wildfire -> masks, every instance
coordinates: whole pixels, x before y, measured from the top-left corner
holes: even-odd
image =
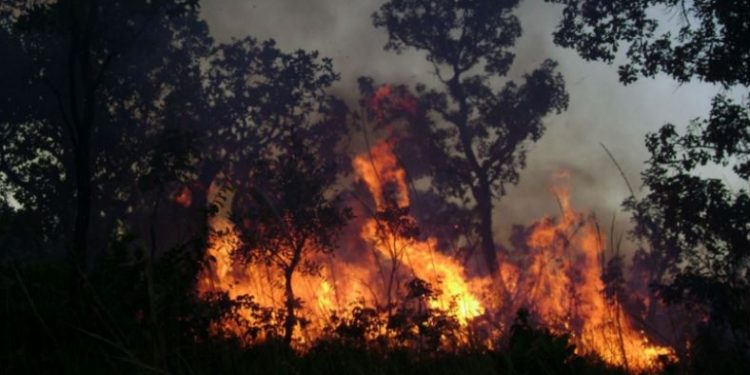
[[[484,309],[478,298],[472,291],[462,265],[456,260],[437,251],[437,242],[433,237],[422,241],[405,236],[397,231],[387,231],[388,223],[382,223],[378,218],[372,218],[362,227],[361,236],[366,242],[372,244],[384,258],[398,262],[410,269],[413,276],[429,281],[441,287],[442,293],[436,298],[429,301],[430,306],[437,309],[448,310],[463,326],[471,319],[484,313]],[[393,154],[389,142],[380,142],[372,148],[368,154],[357,156],[353,162],[355,172],[367,185],[376,203],[376,210],[388,210],[387,193],[395,197],[396,209],[407,209],[410,203],[404,170],[398,166],[396,158]],[[395,191],[388,191],[388,185],[395,187]]]
[[[551,190],[560,202],[561,214],[559,219],[545,217],[530,226],[526,238],[527,251],[522,262],[505,262],[499,265],[498,276],[505,281],[509,295],[501,295],[493,290],[493,281],[488,277],[471,277],[464,264],[440,250],[435,238],[419,236],[417,221],[409,214],[410,197],[406,176],[388,142],[382,140],[369,150],[353,159],[355,175],[367,186],[375,205],[367,217],[355,221],[350,230],[358,234],[365,248],[355,249],[356,257],[349,259],[328,255],[318,255],[309,260],[321,265],[322,270],[316,275],[297,273],[292,279],[296,297],[301,301],[296,314],[305,319],[305,324],[296,326],[293,335],[295,346],[302,348],[325,335],[334,315],[351,319],[351,306],[368,306],[390,317],[398,302],[412,297],[405,286],[409,280],[422,280],[435,289],[419,297],[431,308],[456,320],[464,338],[473,335],[472,322],[512,316],[518,308],[526,308],[543,324],[556,333],[568,333],[580,354],[596,354],[610,364],[622,366],[632,371],[641,371],[658,367],[660,356],[674,356],[670,348],[652,344],[643,332],[639,331],[616,300],[607,299],[603,293],[601,250],[604,241],[593,219],[573,210],[565,176],[558,178]],[[284,305],[282,272],[266,264],[234,262],[232,253],[241,243],[237,230],[228,217],[230,204],[224,202],[218,214],[211,219],[212,236],[206,256],[214,260],[197,284],[198,293],[225,292],[233,300],[248,294],[259,305],[269,309],[272,318]],[[498,329],[488,333],[487,345],[498,341],[507,331]],[[220,322],[225,330],[241,334],[233,321]],[[209,202],[216,202],[220,186],[213,185],[209,191]],[[247,309],[242,316],[250,323],[257,322],[257,316]],[[384,327],[378,327],[381,334],[388,330]],[[225,199],[232,201],[231,193]]]
[[[390,144],[386,142],[380,142],[373,147],[369,153],[355,157],[352,163],[355,170],[359,178],[365,182],[375,202],[378,209],[384,208],[386,204],[385,197],[387,194],[396,195],[391,197],[396,199],[398,206],[403,207],[409,206],[410,202],[406,180],[406,174],[404,170],[398,166],[398,160],[392,152]],[[392,191],[387,186],[388,184],[393,185]]]
[[[638,371],[658,367],[660,356],[673,357],[671,348],[651,344],[643,332],[636,330],[620,305],[614,300],[607,300],[603,292],[605,288],[601,275],[603,270],[601,255],[603,238],[592,217],[586,217],[572,209],[567,182],[567,174],[560,174],[551,190],[559,200],[562,216],[560,220],[545,218],[536,223],[526,243],[533,252],[531,264],[526,273],[525,280],[516,282],[516,294],[527,296],[519,302],[538,314],[544,324],[559,333],[570,333],[580,353],[594,353],[609,363]]]

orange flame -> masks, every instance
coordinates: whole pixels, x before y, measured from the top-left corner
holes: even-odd
[[[386,259],[398,261],[411,270],[413,275],[441,287],[442,291],[436,299],[430,301],[430,306],[435,309],[448,310],[463,326],[471,319],[484,313],[484,309],[467,278],[462,265],[454,259],[436,251],[437,242],[433,237],[422,241],[408,238],[397,233],[383,233],[382,224],[377,219],[373,218],[366,222],[361,231],[361,237],[367,242],[374,245],[375,249]],[[390,144],[386,142],[380,142],[366,155],[359,155],[353,161],[355,172],[367,185],[374,199],[378,210],[386,209],[385,191],[388,183],[396,188],[395,194],[396,202],[399,208],[408,207],[410,203],[404,170],[398,166],[396,157],[393,155]],[[385,242],[389,246],[382,246]]]
[[[389,143],[385,142],[380,142],[374,146],[367,154],[358,156],[354,158],[352,163],[355,171],[360,178],[365,182],[379,210],[386,206],[386,199],[385,195],[387,191],[386,185],[390,184],[394,185],[395,191],[392,191],[396,196],[398,206],[402,207],[409,206],[410,202],[406,180],[406,174],[404,170],[398,166],[398,162]]]
[[[574,211],[570,203],[570,195],[567,185],[567,174],[558,175],[556,183],[551,190],[558,197],[563,217],[557,221],[547,218],[540,220],[526,241],[534,254],[524,282],[516,283],[517,292],[527,297],[521,302],[538,314],[544,323],[558,333],[570,333],[580,353],[595,353],[608,363],[636,371],[641,371],[659,366],[659,356],[675,357],[671,348],[651,344],[643,332],[636,330],[620,305],[615,301],[608,301],[603,294],[605,286],[601,278],[602,266],[601,252],[603,239],[594,220]]]
[[[353,158],[353,166],[357,177],[366,184],[375,204],[370,217],[354,221],[350,230],[358,235],[367,248],[341,248],[356,255],[348,258],[316,254],[309,260],[323,266],[318,276],[296,273],[292,280],[295,296],[303,302],[296,313],[310,322],[303,327],[295,327],[293,343],[300,349],[324,336],[333,314],[346,316],[349,307],[356,305],[372,306],[381,310],[391,308],[383,300],[390,302],[405,298],[404,279],[414,277],[428,282],[440,291],[427,301],[430,308],[441,311],[455,319],[465,337],[473,336],[472,323],[514,315],[516,308],[526,308],[555,333],[568,333],[580,354],[596,354],[608,363],[636,372],[658,368],[661,355],[674,359],[673,349],[650,343],[646,335],[637,329],[620,304],[604,297],[602,245],[605,241],[593,219],[572,209],[566,174],[557,176],[551,190],[558,200],[561,212],[560,219],[542,218],[530,227],[526,237],[527,253],[522,261],[501,263],[498,274],[506,284],[508,295],[500,295],[493,287],[493,280],[488,277],[471,277],[462,263],[439,250],[434,237],[422,238],[398,226],[416,226],[416,220],[408,214],[410,200],[406,174],[388,142],[380,141],[367,152]],[[223,194],[225,201],[209,224],[212,229],[206,257],[213,260],[212,266],[204,271],[197,285],[198,293],[225,292],[234,300],[243,295],[253,296],[255,302],[273,311],[283,309],[283,273],[269,265],[261,263],[242,264],[233,261],[232,253],[241,243],[237,230],[229,218],[232,194]],[[221,197],[219,184],[215,183],[209,188],[208,201],[216,203]],[[484,342],[489,347],[507,332],[495,328]],[[397,225],[388,222],[388,218],[378,214],[395,209]],[[235,331],[235,322],[218,322],[225,331]],[[248,310],[242,316],[251,324],[257,319]]]

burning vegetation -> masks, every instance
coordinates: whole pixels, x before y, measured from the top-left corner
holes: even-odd
[[[577,354],[598,356],[609,364],[637,372],[656,370],[677,357],[669,346],[655,344],[624,310],[616,295],[608,295],[603,281],[605,240],[594,217],[575,211],[571,204],[567,173],[561,171],[550,188],[550,198],[558,199],[560,215],[541,218],[519,232],[521,248],[505,252],[496,272],[480,274],[440,247],[436,238],[420,231],[418,222],[410,213],[411,200],[407,174],[394,154],[392,137],[379,141],[364,153],[355,156],[352,161],[355,183],[363,183],[370,197],[362,198],[352,194],[346,203],[354,207],[355,217],[343,230],[350,234],[334,245],[344,254],[318,249],[297,255],[279,248],[271,249],[275,257],[287,257],[278,263],[263,258],[248,260],[236,255],[243,248],[242,231],[230,218],[235,191],[218,180],[210,188],[208,199],[220,208],[210,220],[211,235],[206,253],[210,265],[201,276],[197,286],[199,294],[227,293],[234,300],[252,301],[240,309],[241,321],[234,317],[215,322],[216,334],[235,335],[250,344],[275,336],[283,337],[298,350],[305,350],[321,340],[353,335],[364,345],[408,348],[412,350],[457,350],[461,348],[495,348],[507,340],[517,310],[527,311],[534,320],[554,334],[569,336]],[[244,227],[254,227],[252,211],[241,222]],[[305,264],[298,271],[286,273],[289,263]],[[378,90],[375,99],[380,100],[388,90]],[[275,246],[293,246],[280,240]],[[288,229],[285,235],[294,236],[294,229]]]
[[[363,311],[371,311],[370,321],[356,324],[371,324],[364,339],[374,342],[385,338],[390,345],[420,346],[425,339],[435,339],[436,348],[454,348],[466,345],[483,345],[490,348],[500,342],[510,327],[508,323],[518,309],[525,308],[554,333],[570,335],[580,354],[595,354],[611,364],[637,371],[653,370],[675,355],[668,347],[653,344],[642,330],[638,331],[615,297],[607,298],[602,280],[604,239],[593,219],[573,210],[570,204],[568,188],[563,180],[550,189],[560,202],[562,211],[561,218],[545,217],[533,224],[526,235],[525,252],[517,260],[505,260],[497,274],[509,287],[509,295],[502,295],[493,287],[494,281],[488,276],[471,276],[459,261],[442,252],[433,237],[420,238],[416,221],[409,214],[409,196],[403,170],[399,168],[387,142],[381,142],[366,154],[357,156],[354,161],[357,177],[366,183],[375,203],[375,208],[363,208],[362,212],[372,212],[368,217],[346,229],[360,233],[363,246],[355,250],[360,256],[352,261],[343,260],[334,254],[318,254],[302,261],[315,262],[321,266],[315,274],[297,273],[292,280],[298,325],[292,327],[293,344],[301,349],[361,318]],[[241,245],[236,229],[228,219],[228,211],[223,209],[211,220],[212,236],[207,253],[214,264],[201,277],[198,287],[199,293],[226,292],[233,298],[250,297],[257,305],[241,311],[249,326],[229,320],[216,323],[223,326],[220,332],[230,332],[241,337],[250,337],[242,328],[268,323],[257,316],[257,309],[269,311],[264,318],[280,322],[285,314],[284,275],[271,264],[234,262],[232,254]],[[437,330],[438,337],[427,337],[431,328]],[[264,338],[253,335],[251,341]]]
[[[722,86],[707,116],[681,128],[669,124],[646,136],[647,157],[641,190],[632,189],[622,206],[633,224],[617,234],[614,216],[606,234],[593,212],[598,202],[581,202],[578,179],[588,160],[546,177],[547,192],[531,198],[558,207],[530,220],[498,211],[500,200],[519,212],[518,185],[531,152],[550,152],[535,145],[571,103],[564,78],[559,63],[548,58],[514,64],[521,30],[517,0],[383,0],[370,18],[375,29],[384,32],[386,51],[411,51],[425,58],[423,66],[399,71],[399,77],[422,70],[413,83],[380,84],[366,76],[358,78],[358,93],[334,85],[340,78],[331,59],[309,50],[284,51],[273,41],[248,36],[224,41],[211,33],[197,0],[2,0],[0,16],[0,164],[0,373],[187,373],[530,374],[740,373],[750,367],[750,196],[745,185],[750,177],[750,100],[735,98],[750,86],[750,2],[546,0],[564,7],[551,38],[557,46],[576,50],[583,60],[621,61],[618,51],[628,48],[618,72],[623,84],[662,73],[683,84],[695,79]],[[680,25],[651,17],[679,7]],[[627,176],[614,156],[604,147],[615,169]]]

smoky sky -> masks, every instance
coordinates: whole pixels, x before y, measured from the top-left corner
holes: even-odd
[[[545,135],[531,149],[519,184],[496,204],[496,239],[505,243],[511,223],[527,224],[544,215],[558,213],[557,203],[549,188],[555,174],[563,170],[568,171],[573,206],[578,209],[596,214],[608,234],[613,214],[617,217],[616,231],[627,230],[627,213],[621,212],[620,203],[629,195],[627,186],[600,144],[606,145],[622,167],[627,177],[637,191],[641,185],[639,175],[648,156],[644,144],[644,136],[668,122],[682,128],[692,119],[706,115],[710,108],[710,98],[720,90],[710,85],[698,83],[680,84],[665,76],[641,80],[627,87],[619,83],[616,68],[600,62],[586,62],[574,52],[553,45],[552,35],[561,11],[560,7],[545,3],[541,0],[523,0],[516,13],[521,21],[523,32],[515,47],[516,59],[508,78],[517,78],[532,70],[548,57],[557,61],[571,97],[567,112],[547,118]],[[384,2],[378,0],[208,0],[202,3],[202,14],[209,25],[212,36],[221,42],[250,35],[260,39],[274,38],[283,50],[318,50],[322,55],[333,59],[334,67],[342,76],[332,91],[354,105],[357,97],[357,77],[365,75],[373,77],[376,82],[413,84],[419,82],[432,86],[438,84],[431,65],[425,61],[423,53],[412,50],[399,54],[382,50],[388,36],[385,31],[372,27],[371,14]],[[658,17],[669,20],[670,13]]]

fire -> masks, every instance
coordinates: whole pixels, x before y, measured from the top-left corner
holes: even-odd
[[[402,87],[394,87],[386,84],[378,87],[372,95],[367,104],[368,109],[374,113],[379,121],[386,121],[386,113],[391,112],[398,112],[412,116],[416,115],[418,111],[418,107],[417,100]],[[390,108],[387,110],[384,108]]]
[[[314,255],[314,261],[322,266],[319,274],[296,273],[292,280],[295,295],[301,302],[296,314],[307,322],[294,328],[293,343],[300,350],[327,334],[334,315],[351,319],[351,306],[368,306],[389,318],[397,303],[409,297],[406,285],[409,280],[423,280],[435,290],[423,299],[429,308],[442,312],[456,321],[463,337],[471,337],[473,323],[513,315],[518,308],[526,308],[543,324],[556,333],[568,333],[580,354],[596,354],[608,363],[624,367],[632,372],[658,368],[660,356],[674,357],[670,348],[650,343],[646,335],[638,330],[617,301],[607,299],[603,293],[601,252],[604,241],[593,218],[577,212],[572,208],[566,176],[557,177],[551,190],[559,201],[561,212],[560,219],[545,217],[530,226],[526,238],[527,253],[522,254],[523,260],[501,263],[498,274],[507,285],[508,295],[501,295],[493,290],[493,281],[488,277],[474,277],[461,262],[441,251],[435,238],[420,236],[415,218],[409,215],[410,198],[406,172],[401,168],[390,143],[381,140],[367,152],[352,159],[356,177],[366,185],[375,205],[354,221],[350,230],[358,235],[364,245],[346,245],[351,256]],[[233,261],[232,253],[241,243],[238,230],[229,218],[232,194],[225,195],[226,202],[211,220],[212,235],[206,256],[214,261],[198,281],[197,290],[202,295],[212,292],[226,292],[233,300],[248,294],[259,305],[269,309],[272,318],[284,307],[283,276],[279,270],[262,263],[243,264]],[[504,329],[494,329],[485,344],[491,346],[507,333]],[[209,202],[217,202],[221,186],[214,184],[209,190]],[[234,322],[221,322],[225,331],[240,333]],[[243,317],[251,324],[258,318],[249,311],[243,311]],[[388,338],[387,326],[375,327]],[[519,254],[510,254],[509,259],[519,258]]]
[[[410,270],[413,275],[442,287],[442,291],[437,298],[429,301],[430,306],[437,309],[448,310],[463,326],[470,320],[484,313],[484,307],[472,290],[463,268],[458,261],[435,250],[437,241],[433,238],[419,240],[408,238],[398,233],[388,232],[377,218],[372,218],[362,228],[361,235],[363,239],[372,244],[384,258],[397,261]],[[394,194],[397,208],[402,209],[408,208],[410,202],[404,170],[398,166],[396,157],[393,155],[390,144],[386,142],[381,142],[372,148],[368,154],[360,155],[354,159],[353,164],[356,173],[367,185],[376,203],[376,209],[380,211],[388,209],[387,194]],[[386,184],[394,185],[395,191],[389,192]]]
[[[174,201],[178,204],[186,208],[191,206],[192,202],[192,192],[189,187],[185,186],[183,186],[180,190],[179,194],[178,194],[174,197]]]
[[[406,174],[404,170],[398,166],[398,160],[392,152],[391,147],[388,142],[380,142],[373,147],[369,153],[355,157],[352,164],[357,174],[366,184],[371,194],[375,201],[377,208],[382,209],[386,206],[385,197],[388,193],[396,195],[397,203],[400,207],[404,207],[409,206],[410,202],[406,180]],[[388,191],[387,184],[394,185],[395,191]]]
[[[620,305],[615,301],[608,301],[603,294],[605,286],[601,278],[602,270],[601,252],[603,239],[593,219],[572,210],[567,182],[567,174],[561,174],[551,190],[559,200],[562,216],[560,220],[545,218],[537,222],[526,243],[533,252],[532,260],[524,281],[514,283],[517,294],[528,296],[519,302],[533,310],[544,323],[558,333],[571,333],[579,353],[594,353],[610,364],[621,366],[633,370],[640,371],[659,366],[659,356],[674,357],[671,348],[651,344],[643,332],[636,330]]]
[[[232,253],[242,244],[238,230],[230,218],[232,201],[234,194],[230,191],[222,191],[222,186],[215,182],[209,187],[208,200],[219,207],[218,212],[209,219],[210,234],[206,258],[211,260],[211,267],[205,270],[197,282],[197,290],[200,296],[213,292],[225,292],[230,299],[236,300],[243,296],[252,296],[254,302],[271,312],[271,320],[280,322],[277,311],[283,308],[284,302],[283,290],[279,287],[283,284],[283,275],[281,271],[267,264],[259,263],[244,264],[234,260]],[[305,332],[295,331],[294,338],[296,342],[303,343],[315,339],[319,334],[331,313],[338,308],[337,298],[349,300],[364,299],[364,289],[360,283],[346,271],[354,272],[359,269],[353,264],[348,270],[336,270],[349,279],[347,288],[336,288],[342,283],[332,278],[333,268],[324,269],[321,277],[296,273],[293,278],[293,285],[297,297],[303,301],[304,309],[300,311],[299,315],[311,320],[310,329]],[[243,333],[232,321],[220,322],[224,331],[234,332],[242,337]],[[252,310],[241,310],[243,318],[250,324],[260,323]]]

